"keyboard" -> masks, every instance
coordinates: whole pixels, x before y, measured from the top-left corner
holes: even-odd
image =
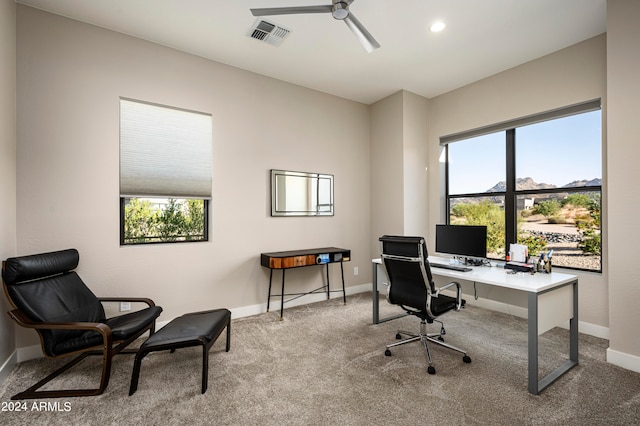
[[[447,269],[461,272],[465,272],[472,271],[472,268],[458,265],[446,264],[445,263],[429,262],[430,266],[438,268]]]

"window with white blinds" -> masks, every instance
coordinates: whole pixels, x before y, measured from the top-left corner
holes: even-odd
[[[209,114],[122,98],[120,103],[120,245],[208,241],[208,208],[212,193],[212,118]]]
[[[120,103],[120,197],[168,197],[198,199],[211,199],[212,177],[212,116],[208,114],[121,98]]]

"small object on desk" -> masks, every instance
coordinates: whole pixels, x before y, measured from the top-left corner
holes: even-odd
[[[504,266],[505,269],[513,270],[519,272],[535,272],[535,266],[532,264],[528,263],[511,261],[512,262],[506,262]]]
[[[546,273],[551,273],[551,261],[553,250],[549,250],[545,255],[545,253],[541,253],[539,259],[537,263],[537,272]]]
[[[447,264],[441,263],[437,263],[429,262],[429,265],[433,267],[452,270],[462,272],[468,272],[472,270],[472,268],[458,265]]]
[[[518,244],[510,244],[510,247],[509,251],[510,255],[510,260],[516,262],[525,262],[528,258],[528,248],[526,245]]]

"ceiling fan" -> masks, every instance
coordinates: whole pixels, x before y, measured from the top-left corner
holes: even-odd
[[[331,5],[304,6],[263,8],[256,8],[250,9],[254,16],[282,15],[287,14],[331,13],[335,19],[344,21],[349,28],[356,36],[367,51],[371,52],[381,46],[374,38],[349,10],[349,6],[356,0],[333,0]]]

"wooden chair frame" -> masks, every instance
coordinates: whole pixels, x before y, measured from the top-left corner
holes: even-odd
[[[75,358],[65,364],[43,379],[24,391],[12,396],[11,400],[47,398],[94,396],[102,394],[108,385],[113,357],[118,354],[135,354],[137,350],[125,348],[148,330],[152,335],[155,331],[155,322],[128,339],[123,341],[113,341],[111,329],[106,324],[85,322],[39,323],[32,322],[20,310],[15,309],[9,312],[10,317],[21,327],[29,328],[37,330],[54,329],[94,330],[101,334],[103,341],[101,345],[96,346],[54,357],[46,356],[50,358],[57,358],[80,354]],[[90,355],[102,355],[102,370],[99,388],[89,389],[47,390],[39,391],[37,390],[77,364]],[[144,302],[150,307],[156,306],[151,299],[143,298],[98,298],[102,302]],[[43,346],[42,336],[38,333]]]

